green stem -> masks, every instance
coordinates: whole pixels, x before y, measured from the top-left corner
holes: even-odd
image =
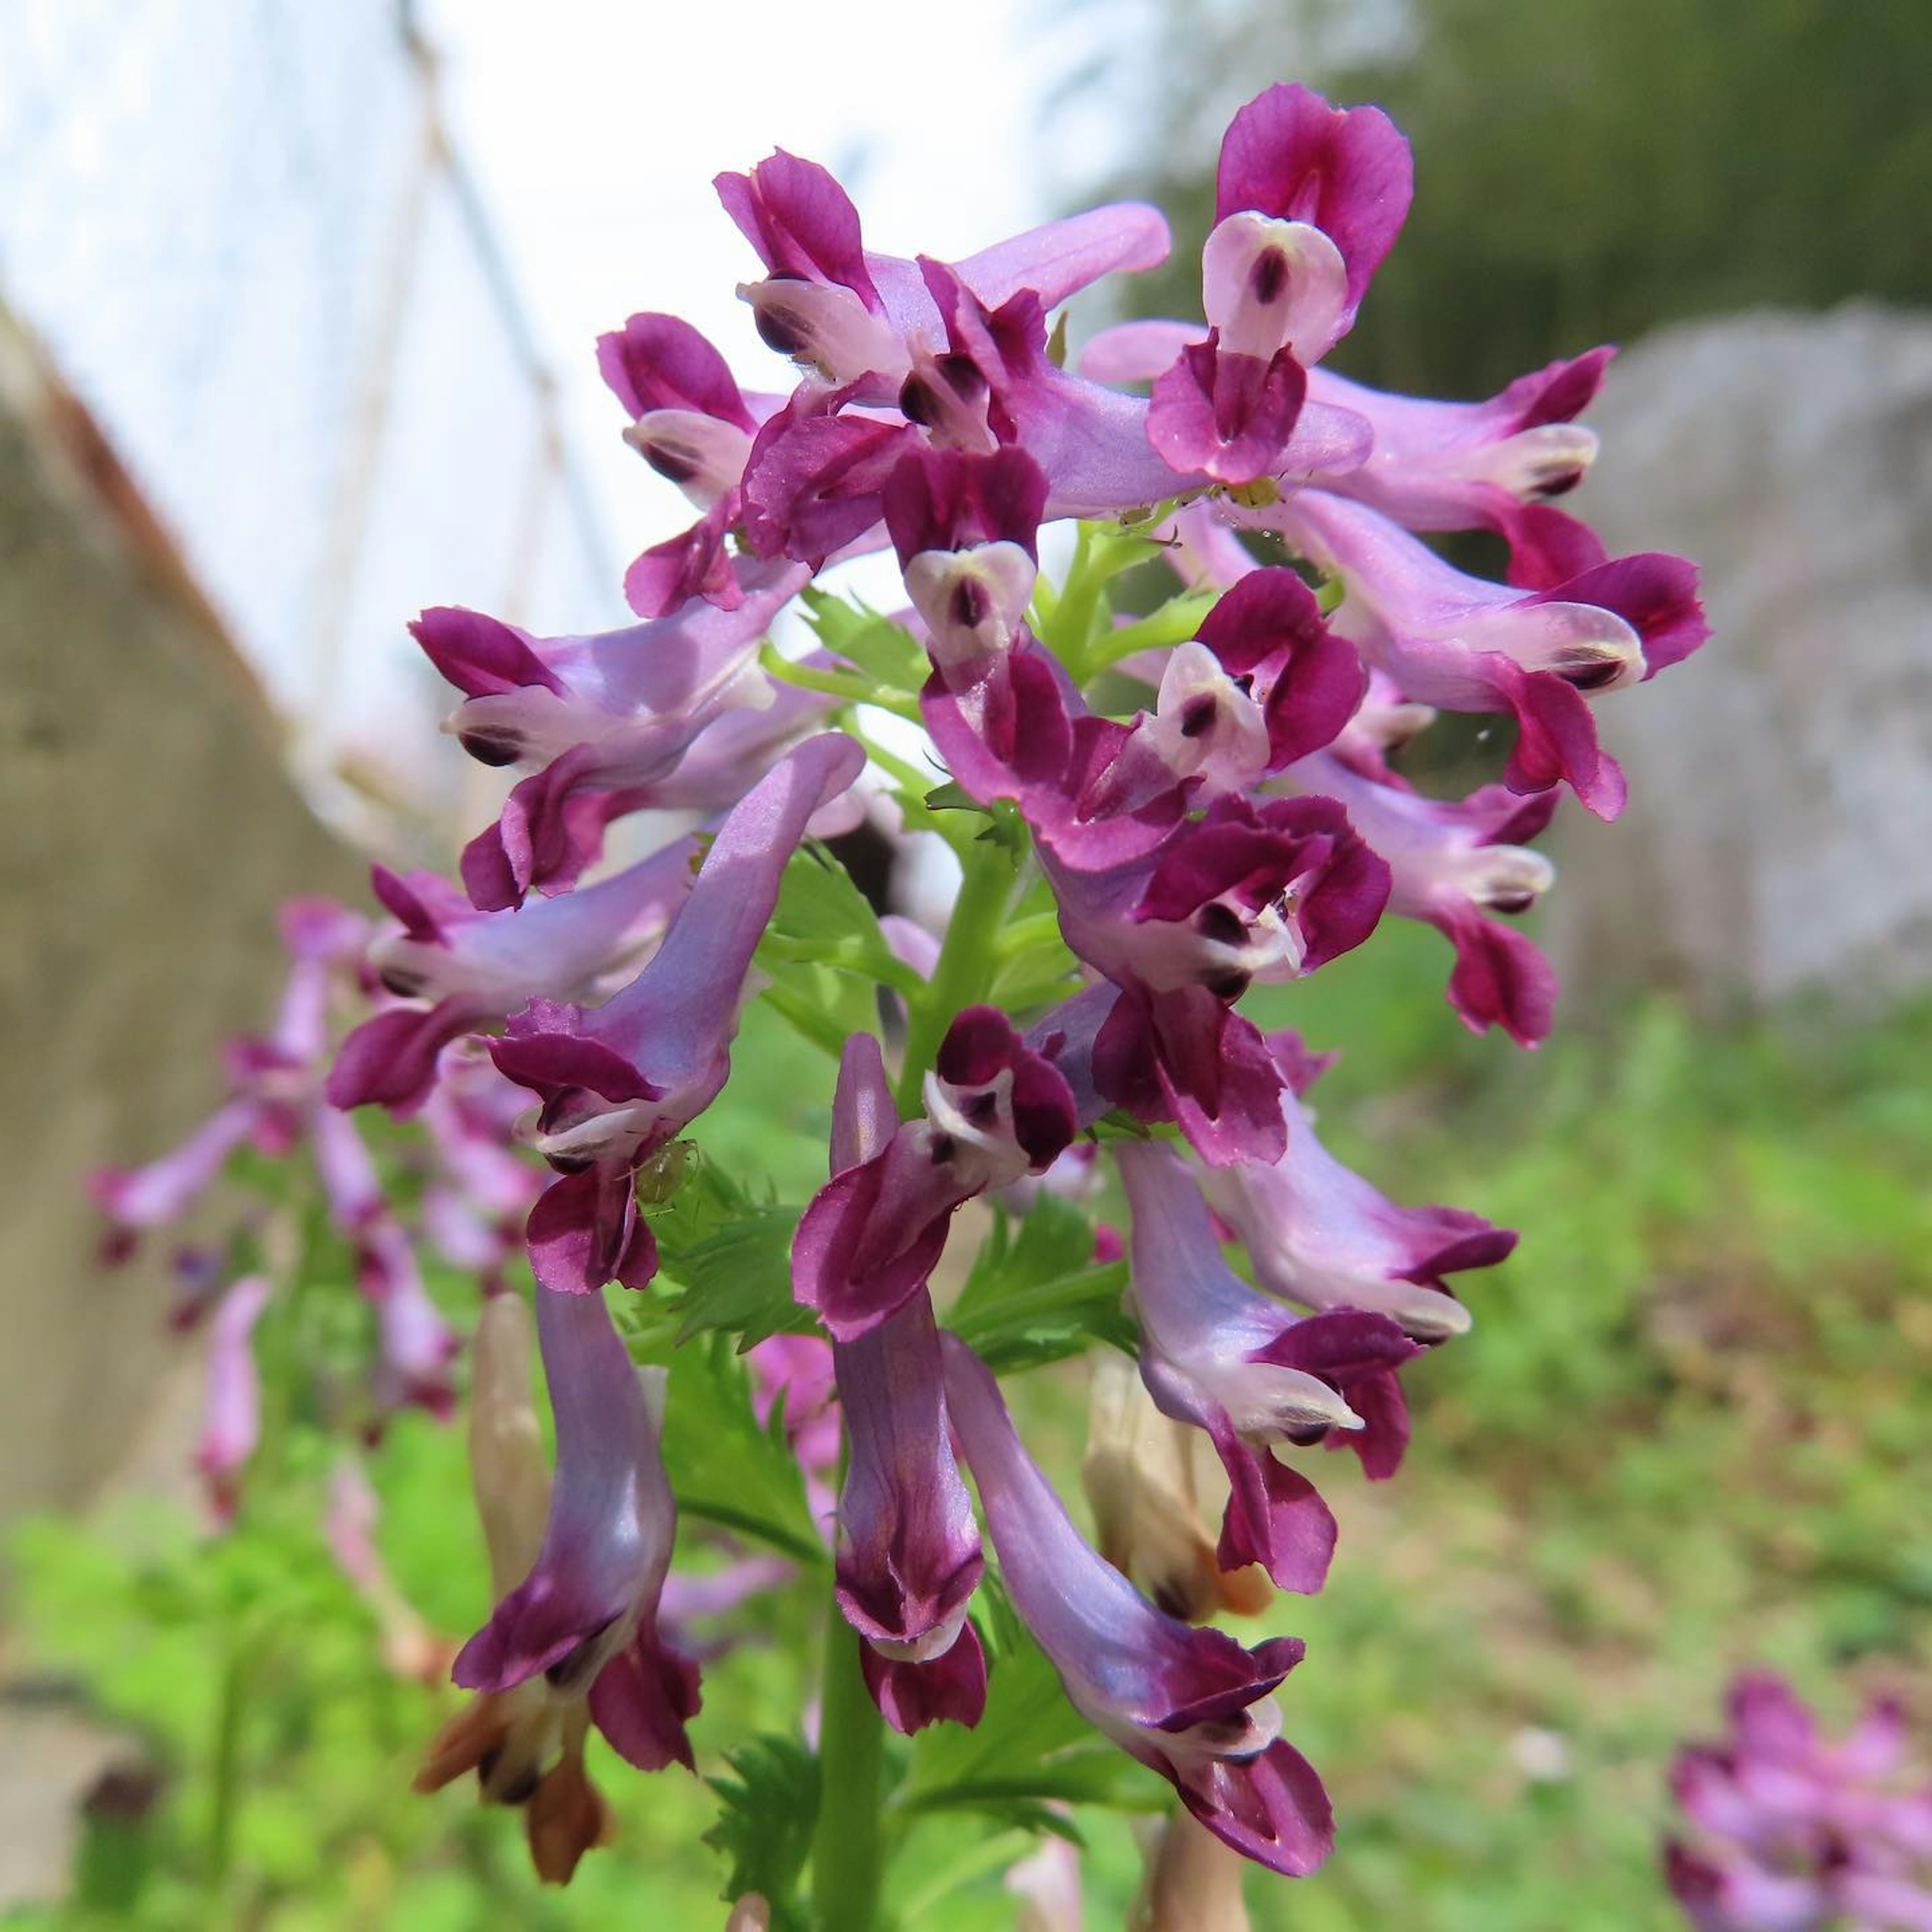
[[[818,669],[788,659],[769,644],[760,652],[760,667],[778,681],[855,704],[866,704],[892,712],[916,724],[920,718],[916,703],[909,698],[882,689],[860,675]]]
[[[1099,641],[1088,657],[1084,668],[1089,677],[1143,650],[1177,644],[1195,637],[1218,600],[1218,593],[1190,593],[1174,598],[1151,615],[1113,630]]]
[[[883,1867],[882,1796],[884,1726],[864,1684],[857,1638],[834,1605],[830,1607],[823,1678],[820,1754],[820,1791],[812,1855],[812,1894],[817,1922],[822,1932],[872,1932],[876,1922]]]
[[[232,1640],[218,1696],[210,1779],[208,1864],[210,1892],[218,1896],[224,1888],[232,1864],[235,1826],[240,1795],[241,1734],[253,1671],[254,1646],[246,1636],[238,1635]]]
[[[990,982],[1001,919],[1015,879],[1015,868],[1006,851],[994,841],[977,839],[962,852],[962,876],[938,959],[929,983],[910,1004],[908,1032],[898,1095],[899,1112],[908,1118],[922,1111],[924,1075],[935,1059],[940,1042],[956,1014],[982,997]]]

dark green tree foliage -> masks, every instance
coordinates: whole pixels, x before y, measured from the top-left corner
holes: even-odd
[[[1763,304],[1821,308],[1855,295],[1932,304],[1932,7],[1924,0],[1418,0],[1383,9],[1318,0],[1250,0],[1203,9],[1191,0],[1159,0],[1158,58],[1169,171],[1150,196],[1180,219],[1172,266],[1130,291],[1139,312],[1198,314],[1198,250],[1212,212],[1199,134],[1276,74],[1294,74],[1341,102],[1379,101],[1406,130],[1420,158],[1414,210],[1336,366],[1377,386],[1444,395],[1486,394],[1522,371],[1600,340],[1629,342],[1663,322]],[[1134,182],[1147,192],[1145,158],[1135,156]]]

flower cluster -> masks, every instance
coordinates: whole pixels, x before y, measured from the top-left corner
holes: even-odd
[[[415,1135],[373,1148],[356,1122],[324,1098],[338,1018],[362,1013],[384,996],[366,957],[372,932],[367,919],[326,899],[304,897],[285,903],[279,920],[289,971],[270,1033],[231,1040],[224,1054],[228,1097],[174,1149],[141,1168],[98,1169],[88,1184],[108,1224],[100,1251],[110,1264],[128,1260],[141,1238],[185,1220],[225,1179],[218,1216],[171,1256],[178,1290],[170,1319],[179,1330],[208,1328],[206,1403],[195,1462],[218,1521],[233,1517],[242,1475],[261,1433],[261,1382],[255,1355],[258,1324],[271,1306],[290,1304],[310,1240],[306,1222],[316,1207],[370,1312],[374,1342],[362,1389],[320,1388],[315,1403],[365,1434],[403,1404],[448,1416],[456,1401],[452,1370],[463,1337],[430,1294],[421,1258],[425,1250],[440,1268],[473,1277],[486,1294],[504,1289],[506,1265],[522,1253],[522,1222],[541,1186],[541,1172],[514,1146],[511,1130],[522,1097],[477,1051],[449,1053]],[[304,1363],[320,1378],[335,1364]]]
[[[1069,367],[1060,304],[1106,276],[1160,263],[1168,233],[1151,208],[1104,207],[949,262],[868,250],[853,203],[824,168],[782,152],[716,186],[763,270],[740,288],[764,343],[794,365],[784,393],[745,391],[714,346],[674,316],[640,314],[598,344],[632,446],[689,499],[696,520],[636,560],[624,584],[637,623],[599,635],[548,638],[457,608],[425,610],[413,634],[461,700],[448,727],[479,761],[519,770],[499,818],[464,850],[462,887],[379,871],[372,967],[395,1000],[349,1036],[327,1081],[329,1100],[433,1118],[474,1064],[472,1035],[533,1108],[522,1135],[554,1171],[526,1222],[558,1453],[543,1516],[498,1565],[500,1601],[454,1666],[484,1704],[438,1749],[430,1783],[474,1763],[488,1793],[542,1804],[540,1866],[564,1870],[604,1828],[580,1755],[590,1724],[638,1766],[690,1762],[698,1672],[662,1624],[676,1518],[659,1367],[639,1374],[602,1292],[614,1282],[652,1302],[666,1154],[725,1088],[742,1008],[769,976],[774,1010],[838,1057],[826,1182],[796,1220],[790,1289],[820,1336],[793,1337],[764,1394],[821,1484],[844,1444],[828,1538],[830,1589],[878,1711],[898,1731],[980,1722],[998,1671],[987,1573],[1090,1724],[1166,1780],[1210,1838],[1282,1874],[1313,1870],[1334,1835],[1322,1783],[1285,1737],[1276,1694],[1303,1648],[1285,1635],[1246,1645],[1197,1618],[1322,1586],[1336,1537],[1307,1454],[1346,1445],[1372,1478],[1394,1472],[1409,1435],[1402,1372],[1470,1321],[1450,1278],[1502,1259],[1515,1238],[1466,1211],[1398,1207],[1324,1150],[1304,1102],[1325,1060],[1243,1010],[1250,988],[1294,983],[1364,944],[1387,910],[1434,924],[1455,949],[1448,997],[1464,1021],[1533,1044],[1548,1030],[1554,986],[1542,956],[1508,926],[1551,881],[1534,838],[1564,788],[1606,818],[1624,797],[1593,706],[1685,656],[1705,635],[1690,566],[1663,555],[1616,558],[1551,500],[1580,480],[1596,444],[1577,424],[1609,352],[1552,366],[1476,404],[1378,394],[1320,366],[1348,329],[1408,206],[1409,151],[1384,115],[1278,86],[1240,110],[1222,144],[1198,322],[1138,322],[1103,331]],[[1048,1199],[1126,1208],[1062,1300],[1089,1308],[1092,1339],[1136,1346],[1138,1385],[1107,1370],[1089,1475],[1107,1558],[1088,1543],[1023,1444],[995,1375],[1004,1311],[934,1288],[961,1231],[1025,1221]],[[943,933],[844,896],[837,937],[784,927],[781,902],[815,863],[807,843],[860,820],[952,855],[960,882]],[[1513,720],[1506,769],[1460,800],[1418,792],[1396,760],[1440,708]],[[670,810],[698,826],[589,885],[614,826]],[[890,551],[904,604],[883,615],[829,595],[823,575]],[[1507,584],[1464,574],[1424,538],[1475,529],[1508,544]],[[873,1024],[829,1024],[806,975],[832,971],[877,986]],[[1198,1522],[1196,1437],[1226,1475],[1218,1539]],[[1203,1839],[1175,1831],[1160,1885],[1187,1889]],[[817,632],[812,649],[780,651],[772,633],[794,604]],[[823,1921],[861,1927],[870,1906],[827,1892]],[[905,727],[923,727],[932,772],[906,752]],[[1125,1311],[1091,1306],[1124,1274]]]
[[[1672,1890],[1700,1932],[1816,1932],[1844,1924],[1873,1932],[1923,1932],[1932,1925],[1932,1783],[1910,1768],[1904,1712],[1888,1700],[1873,1703],[1849,1736],[1834,1744],[1820,1737],[1813,1714],[1780,1678],[1760,1672],[1740,1677],[1730,1691],[1730,1736],[1721,1744],[1690,1746],[1678,1754],[1671,1777],[1678,1804],[1698,1835],[1694,1845],[1673,1839],[1666,1848],[1666,1870]]]

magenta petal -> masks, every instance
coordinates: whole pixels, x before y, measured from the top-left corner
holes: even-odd
[[[614,1279],[634,1289],[646,1286],[656,1271],[654,1237],[637,1212],[630,1171],[610,1162],[596,1162],[584,1171],[554,1180],[530,1210],[526,1231],[531,1263],[538,1280],[548,1292],[578,1295],[591,1293]]]
[[[451,683],[472,698],[536,687],[561,692],[564,686],[536,653],[528,634],[484,614],[460,607],[433,607],[424,610],[409,628],[438,671]]]
[[[746,175],[721,173],[713,184],[728,212],[773,274],[837,284],[854,290],[875,313],[882,306],[866,263],[859,214],[844,188],[824,166],[779,149]]]
[[[938,1336],[928,1296],[921,1289],[895,1313],[859,1338],[835,1347],[839,1399],[847,1426],[848,1465],[838,1500],[836,1597],[844,1618],[871,1642],[921,1661],[953,1644],[983,1564],[972,1504],[948,1442]]]
[[[1413,192],[1413,164],[1407,141],[1382,110],[1372,106],[1336,110],[1318,94],[1299,85],[1276,85],[1238,110],[1223,138],[1216,177],[1216,221],[1245,210],[1312,224],[1328,234],[1340,249],[1347,267],[1348,301],[1357,305],[1404,223]]]
[[[1244,1762],[1214,1762],[1198,1778],[1179,1785],[1180,1796],[1193,1816],[1225,1844],[1260,1864],[1287,1876],[1306,1876],[1321,1866],[1334,1848],[1334,1810],[1321,1780],[1311,1764],[1284,1740],[1276,1739],[1260,1756]]]
[[[674,1761],[694,1769],[692,1750],[686,1726],[701,1706],[698,1665],[665,1644],[654,1630],[640,1630],[630,1644],[607,1662],[590,1687],[587,1700],[592,1719],[614,1750],[634,1767],[648,1772],[660,1770]]]
[[[749,434],[758,427],[722,356],[700,332],[674,315],[649,313],[632,315],[621,329],[598,337],[596,358],[603,378],[632,418],[664,409],[686,410],[729,422]]]
[[[867,1688],[882,1716],[896,1732],[908,1736],[935,1722],[953,1722],[971,1729],[984,1714],[987,1690],[987,1670],[982,1645],[970,1622],[963,1625],[956,1641],[943,1654],[921,1663],[889,1660],[868,1644],[861,1646],[861,1665]]]
[[[1210,1432],[1230,1480],[1230,1494],[1216,1551],[1216,1562],[1224,1571],[1258,1562],[1278,1588],[1301,1594],[1316,1594],[1324,1587],[1339,1534],[1335,1519],[1312,1483],[1283,1464],[1267,1449],[1243,1444],[1224,1424]]]
[[[558,1295],[539,1289],[535,1299],[538,1334],[556,1431],[556,1466],[544,1543],[536,1566],[458,1655],[452,1676],[464,1688],[502,1691],[547,1670],[555,1688],[587,1690],[597,1671],[653,1622],[675,1536],[676,1507],[659,1455],[660,1418],[600,1294]]]
[[[1286,450],[1306,398],[1306,374],[1290,350],[1283,348],[1264,364],[1255,356],[1221,350],[1212,332],[1204,342],[1184,347],[1174,364],[1154,380],[1147,418],[1148,441],[1177,472],[1200,471],[1224,484],[1240,485],[1286,468]]]
[[[924,1286],[944,1250],[952,1210],[968,1194],[928,1158],[904,1151],[897,1140],[883,1154],[838,1174],[814,1198],[800,1222],[793,1247],[792,1275],[794,1296],[802,1305],[814,1309],[835,1339],[854,1340],[888,1317]]]
[[[1516,716],[1520,734],[1506,770],[1505,782],[1514,790],[1529,793],[1567,782],[1585,808],[1606,822],[1618,817],[1628,798],[1627,787],[1620,764],[1600,746],[1594,715],[1582,693],[1553,671],[1527,671],[1499,655],[1489,660],[1493,676]]]

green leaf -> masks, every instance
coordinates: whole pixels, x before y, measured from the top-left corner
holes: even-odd
[[[732,1224],[693,1244],[664,1268],[685,1291],[671,1305],[680,1324],[676,1340],[680,1346],[706,1330],[726,1330],[736,1335],[740,1352],[776,1334],[814,1332],[815,1319],[792,1299],[789,1251],[800,1214],[796,1209],[774,1205],[752,1209]]]
[[[1092,1264],[1094,1232],[1084,1214],[1069,1203],[1042,1192],[1024,1215],[1015,1220],[998,1214],[963,1290],[946,1317],[946,1325],[975,1348],[998,1373],[1036,1366],[1082,1351],[1094,1341],[1132,1351],[1135,1328],[1120,1307],[1120,1296],[1127,1280],[1125,1263]]]
[[[856,666],[879,684],[892,689],[916,694],[928,681],[932,670],[926,653],[909,631],[862,604],[809,587],[802,593],[809,613],[808,621],[824,648]]]
[[[731,1902],[748,1892],[758,1892],[772,1905],[774,1932],[801,1932],[805,1922],[790,1900],[810,1848],[819,1802],[819,1772],[816,1759],[799,1740],[781,1734],[761,1734],[726,1755],[733,1775],[710,1776],[706,1780],[722,1799],[719,1817],[702,1840],[725,1858],[730,1868],[722,1897]]]
[[[806,1502],[799,1466],[782,1437],[760,1425],[752,1407],[750,1376],[725,1335],[714,1334],[670,1351],[669,1388],[663,1441],[664,1460],[680,1508],[690,1516],[738,1530],[807,1564],[820,1564],[826,1559],[824,1545]]]

